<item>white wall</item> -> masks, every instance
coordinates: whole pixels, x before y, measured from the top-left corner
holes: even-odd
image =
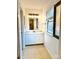
[[[43,22],[44,24],[44,19],[42,15],[42,8],[41,10],[35,9],[25,9],[25,21],[26,25],[25,25],[27,32],[29,29],[29,19],[30,17],[33,18],[35,17],[38,18],[38,31],[40,31],[44,32],[44,27]],[[30,13],[35,13],[40,15],[38,16],[31,16],[27,15]]]
[[[49,53],[52,57],[52,59],[60,59],[60,38],[59,40],[51,36],[47,33],[47,23],[46,23],[45,27],[46,31],[45,29],[45,35],[44,44],[47,49]],[[53,3],[54,4],[58,2],[60,0],[56,0],[52,1]],[[44,16],[45,16],[45,15],[44,14]],[[45,20],[45,22],[46,22],[46,21]]]
[[[58,40],[55,38],[48,35],[48,33],[46,33],[45,36],[45,43],[44,41],[45,45],[45,46],[52,57],[52,58],[57,59],[58,57],[58,52],[59,44],[59,40]]]

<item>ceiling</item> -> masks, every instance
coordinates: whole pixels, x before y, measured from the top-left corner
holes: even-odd
[[[22,8],[31,9],[43,9],[48,7],[50,7],[48,6],[53,4],[51,1],[53,0],[21,0],[21,6]]]

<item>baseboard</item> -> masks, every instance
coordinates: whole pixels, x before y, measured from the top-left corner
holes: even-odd
[[[44,43],[37,43],[39,44],[34,44],[24,45],[27,46],[31,46],[40,45],[44,45]]]

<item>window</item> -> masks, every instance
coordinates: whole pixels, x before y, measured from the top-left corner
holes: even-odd
[[[47,25],[47,31],[49,35],[53,36],[53,11],[54,13],[53,8],[51,8],[47,11],[46,15]]]

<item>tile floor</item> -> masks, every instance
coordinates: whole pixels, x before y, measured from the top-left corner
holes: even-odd
[[[42,45],[37,45],[35,46],[27,46],[23,51],[23,59],[52,59],[45,47]]]

